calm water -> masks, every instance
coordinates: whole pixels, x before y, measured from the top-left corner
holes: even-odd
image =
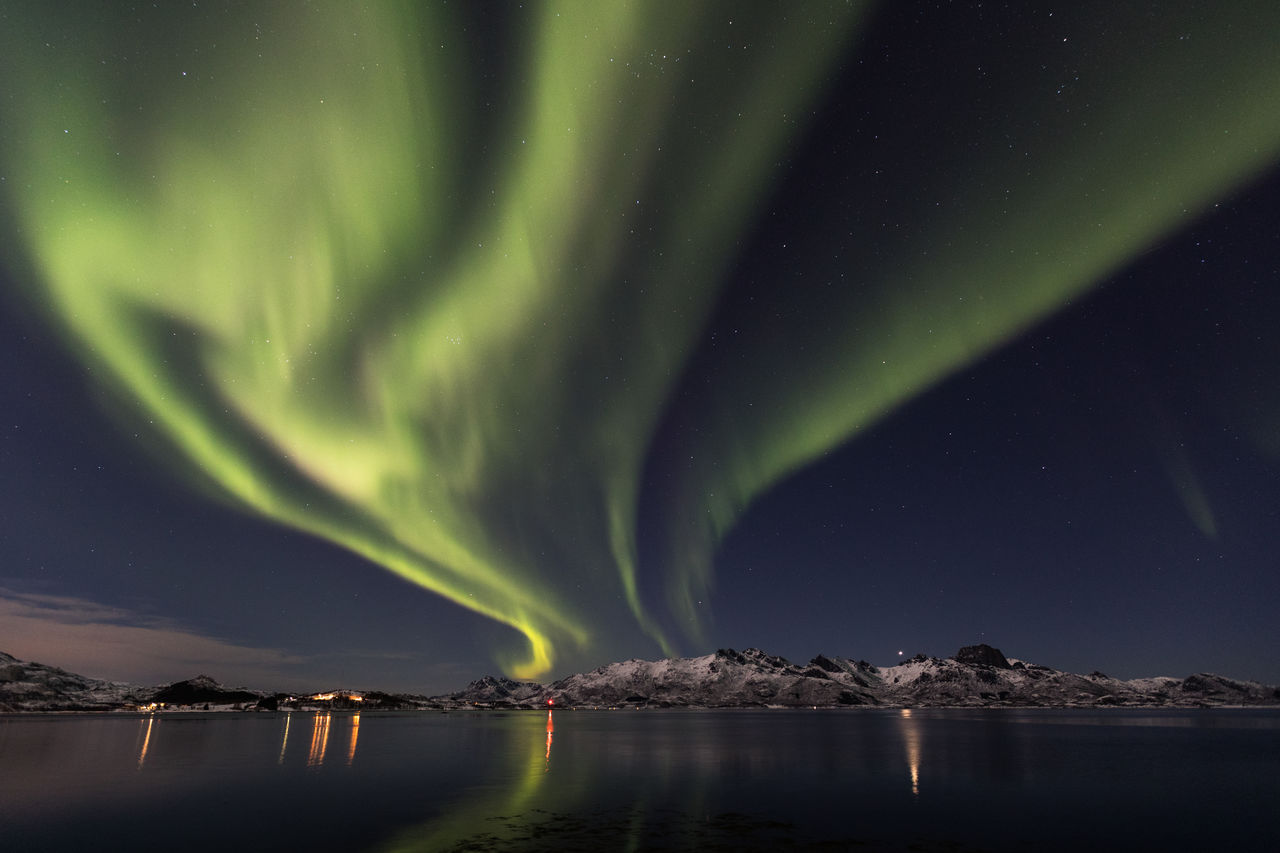
[[[113,716],[0,716],[0,848],[6,851],[153,848],[192,850],[278,849],[401,851],[469,850],[906,850],[1280,850],[1280,712],[1272,711],[855,711],[641,711],[484,714],[289,714]]]

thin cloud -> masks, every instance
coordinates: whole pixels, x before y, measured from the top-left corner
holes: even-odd
[[[0,649],[21,659],[44,663],[93,677],[147,684],[167,683],[201,674],[250,687],[293,687],[299,680],[299,668],[311,659],[279,649],[246,646],[195,631],[175,621],[75,597],[20,592],[0,586]]]

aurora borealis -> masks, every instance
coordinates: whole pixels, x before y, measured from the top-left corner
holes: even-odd
[[[995,356],[1112,282],[1272,172],[1280,156],[1279,11],[1270,3],[1161,3],[1160,14],[1096,3],[997,11],[831,2],[697,5],[569,2],[540,4],[318,3],[176,5],[121,14],[92,3],[52,10],[35,3],[0,4],[6,287],[91,370],[89,383],[166,472],[233,507],[328,542],[510,630],[492,638],[506,672],[528,678],[630,655],[700,651],[735,589],[717,570],[722,548],[744,515],[958,375]],[[1148,443],[1182,523],[1208,542],[1226,536],[1180,422],[1153,391]],[[1229,419],[1251,454],[1273,466],[1276,399],[1263,369]],[[852,538],[878,523],[848,511]]]

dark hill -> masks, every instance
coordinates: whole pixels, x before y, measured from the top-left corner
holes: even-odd
[[[263,697],[259,694],[243,690],[228,690],[208,676],[201,675],[191,679],[171,684],[155,693],[151,700],[157,703],[184,705],[203,703],[229,704],[251,702],[257,702]]]

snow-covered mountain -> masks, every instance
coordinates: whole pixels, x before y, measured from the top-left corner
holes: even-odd
[[[546,687],[542,684],[534,682],[518,682],[502,677],[486,676],[469,684],[463,690],[434,698],[432,701],[443,706],[487,705],[500,706],[546,705]]]
[[[1202,707],[1229,705],[1280,705],[1280,688],[1206,673],[1183,678],[1161,677],[1120,680],[1098,672],[1080,675],[1014,659],[981,663],[967,662],[979,648],[1003,656],[989,646],[963,648],[955,657],[943,660],[918,656],[899,665],[880,669],[881,694],[887,703],[904,705],[964,707],[1007,706],[1099,707],[1132,705],[1139,706]]]
[[[311,697],[227,689],[206,675],[158,688],[91,679],[0,653],[0,711],[129,710],[160,702],[181,706],[207,702],[220,707],[272,710],[287,701],[291,707],[339,707],[334,696],[357,697],[340,706],[393,709],[528,708],[548,706],[589,707],[832,707],[870,706],[955,707],[1094,707],[1123,706],[1192,707],[1280,705],[1280,687],[1206,674],[1121,680],[1096,672],[1084,676],[1005,657],[997,648],[979,645],[964,647],[947,660],[920,655],[890,667],[877,667],[863,661],[819,655],[803,666],[753,648],[739,652],[727,648],[702,657],[614,663],[545,685],[486,676],[457,692],[432,698],[345,691]]]
[[[557,704],[582,705],[644,704],[666,706],[746,707],[770,705],[793,706],[844,706],[879,704],[870,667],[845,661],[840,664],[821,657],[805,668],[753,648],[740,652],[724,648],[711,655],[692,658],[652,661],[631,660],[602,667],[589,673],[573,675],[549,685],[547,693]]]
[[[996,648],[980,645],[962,648],[953,658],[941,659],[920,655],[892,667],[876,667],[866,662],[819,655],[803,667],[753,648],[741,652],[726,648],[702,657],[651,661],[633,660],[610,664],[587,673],[573,675],[543,687],[533,683],[490,678],[471,683],[465,690],[435,699],[445,706],[530,707],[549,704],[582,707],[646,706],[651,707],[840,707],[844,706],[1047,707],[1280,705],[1280,688],[1203,673],[1182,679],[1166,677],[1120,680],[1098,673],[1079,675],[1007,658]]]
[[[91,678],[39,663],[22,661],[0,651],[0,711],[38,712],[57,711],[112,711],[146,709],[162,704],[173,707],[218,705],[237,708],[258,703],[265,694],[241,689],[228,689],[207,675],[162,686],[148,686]]]
[[[287,707],[308,709],[355,708],[406,710],[442,706],[424,697],[382,693],[377,691],[329,690],[316,693],[276,693],[227,687],[206,675],[159,686],[147,686],[90,678],[38,663],[22,661],[0,651],[0,712],[104,711],[165,710],[274,710]]]
[[[155,688],[85,677],[43,664],[22,661],[0,651],[0,711],[91,711],[114,710],[143,702],[146,697],[155,692]]]

